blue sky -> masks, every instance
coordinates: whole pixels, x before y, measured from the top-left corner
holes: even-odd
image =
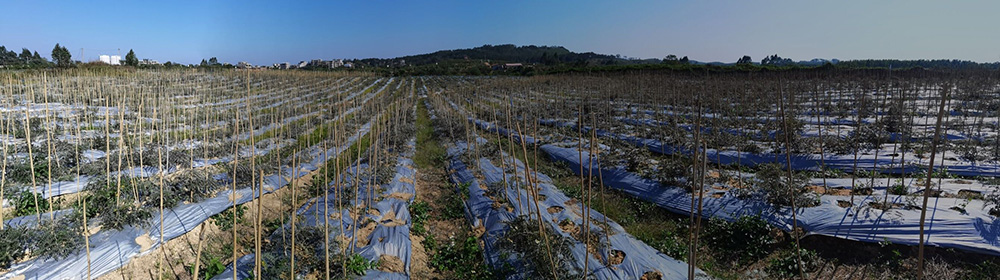
[[[857,59],[864,58],[930,59],[943,58],[987,62],[1000,61],[999,1],[854,1],[729,0],[705,1],[387,1],[14,1],[0,1],[0,44],[17,51],[24,46],[48,57],[55,43],[63,44],[78,59],[82,47],[87,60],[96,60],[98,54],[113,54],[133,48],[139,57],[194,64],[213,55],[224,62],[248,61],[257,65],[313,59],[391,57],[448,49],[476,47],[484,44],[561,45],[573,51],[612,54],[644,58],[661,58],[669,54],[685,55],[695,60],[733,62],[746,53],[757,60],[773,53],[796,60],[819,58]]]

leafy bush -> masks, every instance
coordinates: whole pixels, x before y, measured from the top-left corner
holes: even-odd
[[[0,230],[0,269],[8,269],[14,262],[18,261],[24,257],[28,248],[28,244],[26,241],[29,233],[25,227],[14,227],[10,226]]]
[[[294,252],[296,260],[296,272],[300,275],[307,275],[321,271],[325,268],[325,260],[324,247],[325,235],[322,227],[297,227],[295,248],[291,248],[291,240],[286,238],[274,238],[266,244],[261,254],[262,262],[267,265],[262,266],[261,275],[256,279],[286,279],[291,268],[290,255]],[[340,254],[339,244],[331,241],[329,250],[331,275],[339,279],[346,279],[351,277],[364,275],[367,270],[375,268],[380,264],[376,261],[370,261],[357,254],[347,256]],[[290,228],[284,227],[279,229],[272,236],[288,235]],[[341,263],[347,263],[346,270],[342,270]]]
[[[714,217],[708,224],[703,235],[702,235],[708,245],[721,254],[717,257],[742,263],[749,263],[755,261],[768,254],[769,245],[773,242],[769,234],[770,230],[768,223],[758,216],[752,216],[746,215],[739,217],[735,222],[728,222]]]
[[[800,173],[793,173],[790,186],[788,178],[784,176],[785,172],[780,165],[774,164],[766,164],[760,166],[759,170],[756,174],[752,192],[756,193],[756,195],[761,196],[770,203],[781,206],[791,206],[793,199],[797,207],[807,207],[819,205],[818,199],[804,188],[809,179]]]
[[[204,256],[201,266],[199,268],[198,275],[204,280],[209,280],[215,276],[220,274],[225,271],[226,265],[217,257],[212,257]],[[188,267],[189,272],[193,275],[195,271],[194,270],[194,265]]]
[[[253,170],[250,163],[246,161],[241,161],[238,163],[234,163],[230,162],[223,165],[224,173],[230,177],[230,180],[235,180],[239,184],[246,184],[253,181],[255,179],[260,179],[255,177],[260,174],[261,168],[257,165],[257,170]]]
[[[890,186],[888,190],[890,194],[897,195],[904,195],[908,194],[908,190],[906,186],[902,184],[897,184]]]
[[[676,234],[669,231],[665,233],[667,238],[659,238],[646,243],[655,249],[675,259],[683,259],[687,257],[688,251],[688,246],[682,242],[680,237],[676,236]]]
[[[173,199],[165,199],[165,207],[171,207],[182,199],[186,199],[192,202],[197,202],[209,196],[222,185],[218,181],[214,179],[210,173],[202,170],[188,170],[190,171],[181,172],[167,183],[169,193],[177,195],[170,197]]]
[[[682,159],[673,157],[668,157],[666,158],[661,158],[658,167],[658,171],[656,174],[658,180],[665,185],[671,185],[676,182],[676,178],[686,176],[691,163]]]
[[[483,253],[476,238],[471,236],[463,239],[456,240],[452,240],[446,245],[439,247],[432,235],[428,235],[423,242],[422,242],[429,251],[433,251],[430,257],[430,266],[435,269],[442,272],[447,271],[453,272],[455,279],[491,279],[495,278],[495,272],[486,267],[482,257]]]
[[[976,264],[963,274],[963,279],[995,279],[997,276],[997,271],[1000,271],[1000,264],[994,262],[989,260],[987,260],[979,264]]]
[[[84,242],[79,233],[83,231],[82,218],[77,214],[66,215],[53,221],[44,218],[42,222],[35,230],[31,240],[32,255],[44,259],[57,259],[64,258],[77,252],[84,247]]]
[[[150,181],[144,180],[133,181],[128,178],[122,178],[119,192],[119,187],[116,179],[107,177],[90,181],[84,190],[89,194],[85,198],[87,205],[87,217],[100,219],[101,225],[105,228],[120,230],[126,226],[140,226],[149,224],[153,211],[159,208],[159,188],[153,185]],[[74,206],[82,212],[82,204],[79,200]]]
[[[358,254],[355,254],[351,256],[346,258],[346,268],[345,275],[357,276],[361,276],[365,275],[367,270],[377,268],[380,262],[376,261],[370,261]]]
[[[805,249],[800,249],[802,264],[802,268],[799,267],[798,256],[793,250],[782,254],[777,258],[770,260],[767,270],[774,276],[778,276],[781,278],[791,278],[799,276],[801,272],[807,272],[814,270],[819,266],[818,263],[819,258],[815,252]]]
[[[443,196],[444,201],[444,213],[442,213],[442,217],[447,220],[456,219],[465,217],[465,207],[464,202],[467,196],[467,190],[469,186],[469,183],[464,183],[457,186],[458,192],[456,195]]]
[[[17,159],[9,163],[6,170],[7,171],[6,178],[8,181],[24,184],[32,184],[32,177],[33,175],[37,183],[43,182],[47,180],[49,173],[47,160],[45,160],[43,156],[36,156],[34,158],[34,169],[32,169],[31,162],[26,158]]]
[[[425,223],[429,216],[431,209],[428,203],[424,201],[416,201],[409,206],[409,211],[411,215],[412,219],[412,225],[411,230],[417,235],[424,235],[426,232]]]
[[[629,144],[623,145],[621,159],[620,163],[624,165],[627,171],[638,174],[644,177],[652,177],[654,169],[650,162],[648,160],[651,156],[650,151],[644,147],[638,147]]]
[[[216,226],[218,226],[221,231],[225,232],[229,231],[238,223],[243,222],[243,216],[245,211],[247,207],[243,205],[236,205],[235,210],[236,216],[234,220],[233,211],[227,209],[227,210],[212,216],[211,219]]]
[[[15,207],[14,216],[20,216],[35,215],[49,210],[49,201],[41,196],[41,194],[34,194],[27,190],[23,190],[16,197],[13,202]],[[37,205],[35,204],[37,199]]]
[[[508,222],[508,231],[499,239],[497,246],[501,252],[518,255],[526,261],[526,265],[523,269],[530,279],[550,279],[553,271],[560,277],[567,279],[575,279],[580,278],[580,272],[569,264],[568,258],[574,258],[571,249],[572,241],[562,236],[546,222],[544,227],[551,249],[551,262],[546,247],[542,243],[538,222],[522,216]],[[480,250],[473,239],[467,239],[463,246],[467,247],[466,251],[471,251],[475,245],[475,250]]]

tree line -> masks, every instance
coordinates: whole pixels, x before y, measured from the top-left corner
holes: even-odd
[[[96,63],[74,60],[71,52],[64,46],[57,43],[53,48],[50,54],[51,60],[41,56],[37,51],[32,51],[24,47],[19,54],[12,49],[7,49],[7,46],[0,45],[0,68],[15,69],[50,68],[56,67],[61,68],[67,68],[83,66],[88,67],[95,66]],[[134,51],[131,48],[124,58],[120,63],[125,66],[150,68],[157,67],[173,68],[176,67],[193,67],[197,65],[187,65],[179,64],[168,61],[162,65],[140,65],[140,61]],[[207,67],[203,59],[202,66]],[[219,68],[224,64],[218,64]],[[211,60],[215,61],[214,56]]]

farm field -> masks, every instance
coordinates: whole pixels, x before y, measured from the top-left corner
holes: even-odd
[[[630,71],[511,77],[432,76],[392,77],[359,72],[319,72],[264,70],[151,70],[84,69],[0,72],[0,135],[3,157],[0,166],[0,279],[790,279],[912,279],[997,279],[1000,268],[1000,80],[997,71],[866,70],[828,69],[730,72]]]

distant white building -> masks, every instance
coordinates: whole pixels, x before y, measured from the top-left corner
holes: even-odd
[[[237,67],[237,68],[242,69],[244,69],[253,68],[253,64],[252,66],[249,62],[240,61],[242,62],[238,62]]]
[[[120,65],[121,59],[121,57],[117,55],[100,55],[100,61],[106,64],[113,65]]]
[[[160,65],[160,63],[156,60],[147,59],[143,59],[139,61],[139,65]]]

